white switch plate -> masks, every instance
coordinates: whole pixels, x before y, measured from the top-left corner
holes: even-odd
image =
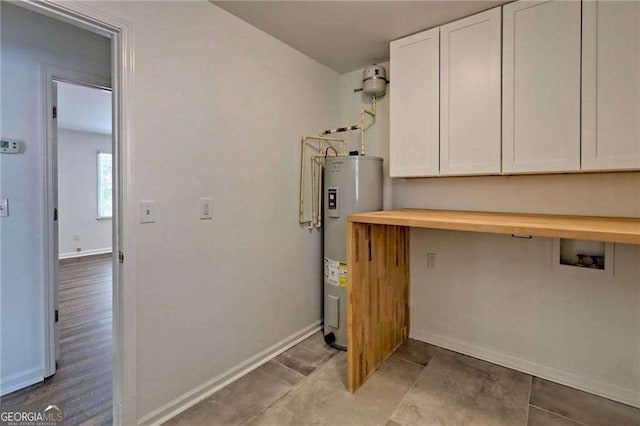
[[[200,218],[201,220],[208,219],[212,219],[212,198],[200,198]]]
[[[154,223],[155,221],[156,212],[155,201],[151,200],[142,200],[140,206],[140,223]]]
[[[427,267],[430,268],[434,268],[436,265],[436,254],[434,253],[427,253]]]
[[[75,241],[79,241],[80,239],[80,235],[78,234],[74,234],[73,236],[73,240]]]
[[[0,217],[5,217],[9,216],[9,212],[8,199],[1,199],[0,202]]]

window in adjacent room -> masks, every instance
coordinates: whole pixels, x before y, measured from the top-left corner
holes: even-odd
[[[97,160],[98,170],[98,219],[112,219],[112,154],[102,152],[98,152],[98,162]]]

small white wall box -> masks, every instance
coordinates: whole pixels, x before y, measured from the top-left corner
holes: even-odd
[[[10,139],[2,139],[0,142],[0,153],[5,154],[18,154],[22,145],[21,141]]]
[[[614,267],[614,244],[605,242],[564,239],[553,239],[553,267],[556,269],[573,270],[577,273],[599,273],[605,276],[613,277]]]

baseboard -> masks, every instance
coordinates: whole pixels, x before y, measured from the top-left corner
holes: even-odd
[[[59,260],[73,258],[110,253],[112,252],[112,248],[103,248],[99,249],[94,249],[86,250],[79,252],[75,252],[63,253],[59,254]]]
[[[8,376],[0,380],[0,397],[26,387],[44,381],[44,373],[42,368],[38,368],[32,370]]]
[[[588,377],[544,365],[528,360],[497,352],[454,339],[421,330],[412,329],[409,336],[415,339],[480,359],[542,378],[551,381],[629,405],[640,408],[640,392],[592,379]]]
[[[208,381],[144,416],[138,420],[138,425],[146,426],[149,425],[160,425],[168,420],[198,403],[230,383],[237,380],[295,345],[321,329],[322,321],[317,321],[232,368]]]

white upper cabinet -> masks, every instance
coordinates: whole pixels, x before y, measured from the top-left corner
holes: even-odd
[[[640,170],[640,1],[535,1],[523,0],[459,20],[391,43],[390,173],[392,177],[571,172],[609,170]]]
[[[412,177],[437,175],[439,171],[439,27],[390,43],[390,53],[392,68],[390,98],[390,177]]]
[[[640,169],[640,1],[588,1],[583,3],[583,32],[582,165],[582,170]]]
[[[497,8],[442,26],[440,30],[440,171],[440,175],[487,174],[498,174],[501,170],[501,9]],[[396,84],[396,75],[392,84]]]
[[[503,9],[503,148],[502,169],[504,173],[526,173],[580,171],[581,47],[581,3],[577,1],[558,1],[544,2],[522,1],[505,5]]]

